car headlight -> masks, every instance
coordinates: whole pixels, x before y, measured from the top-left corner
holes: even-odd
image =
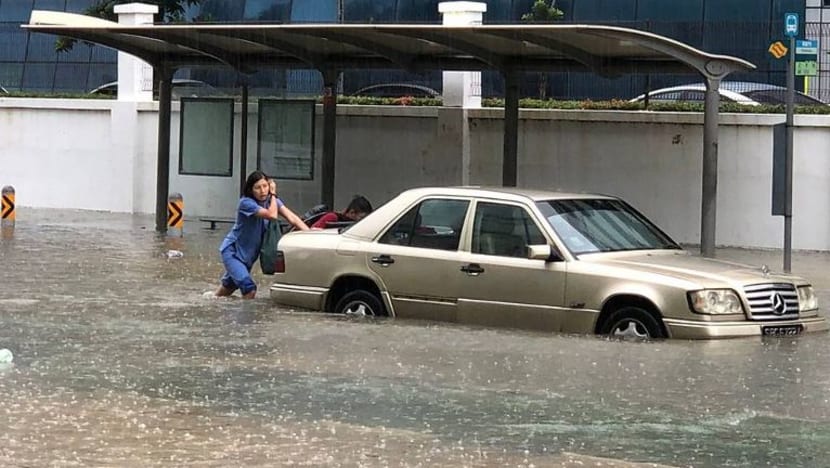
[[[692,310],[697,313],[714,315],[721,314],[742,314],[744,311],[739,297],[735,291],[730,289],[709,289],[707,290],[693,291],[688,293],[689,304]]]
[[[798,298],[799,312],[814,310],[818,309],[818,301],[812,286],[801,286],[797,288]]]

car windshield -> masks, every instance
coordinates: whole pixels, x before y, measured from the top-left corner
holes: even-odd
[[[680,249],[678,245],[643,216],[624,202],[613,199],[567,199],[565,200],[549,200],[537,202],[537,206],[541,211],[558,236],[572,253],[576,255],[603,252],[651,249]]]
[[[786,104],[786,89],[766,89],[762,90],[746,91],[741,94],[743,94],[751,99],[763,104],[777,105]],[[808,95],[800,93],[794,93],[794,104],[799,105],[824,105],[823,102]]]

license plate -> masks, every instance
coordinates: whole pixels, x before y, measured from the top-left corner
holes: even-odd
[[[780,326],[765,326],[761,328],[762,335],[767,336],[787,336],[798,335],[802,333],[803,329],[803,325],[784,325]]]

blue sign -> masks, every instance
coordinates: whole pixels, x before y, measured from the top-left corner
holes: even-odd
[[[785,13],[784,18],[784,30],[785,36],[790,37],[796,37],[798,34],[798,30],[799,22],[797,13]]]
[[[796,49],[795,53],[798,55],[810,55],[817,56],[818,52],[818,41],[814,40],[796,40]]]

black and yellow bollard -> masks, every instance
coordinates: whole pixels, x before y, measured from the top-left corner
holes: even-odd
[[[179,193],[173,193],[169,195],[167,207],[168,214],[167,218],[168,234],[183,236],[183,222],[184,224],[183,215],[183,196]],[[171,234],[170,230],[174,230]]]
[[[2,204],[0,207],[0,217],[3,225],[9,225],[13,226],[15,222],[15,189],[11,186],[6,186],[2,188]]]
[[[4,239],[9,239],[13,237],[15,221],[15,189],[11,186],[4,186],[1,191],[0,216],[0,229],[2,232],[0,236]]]

